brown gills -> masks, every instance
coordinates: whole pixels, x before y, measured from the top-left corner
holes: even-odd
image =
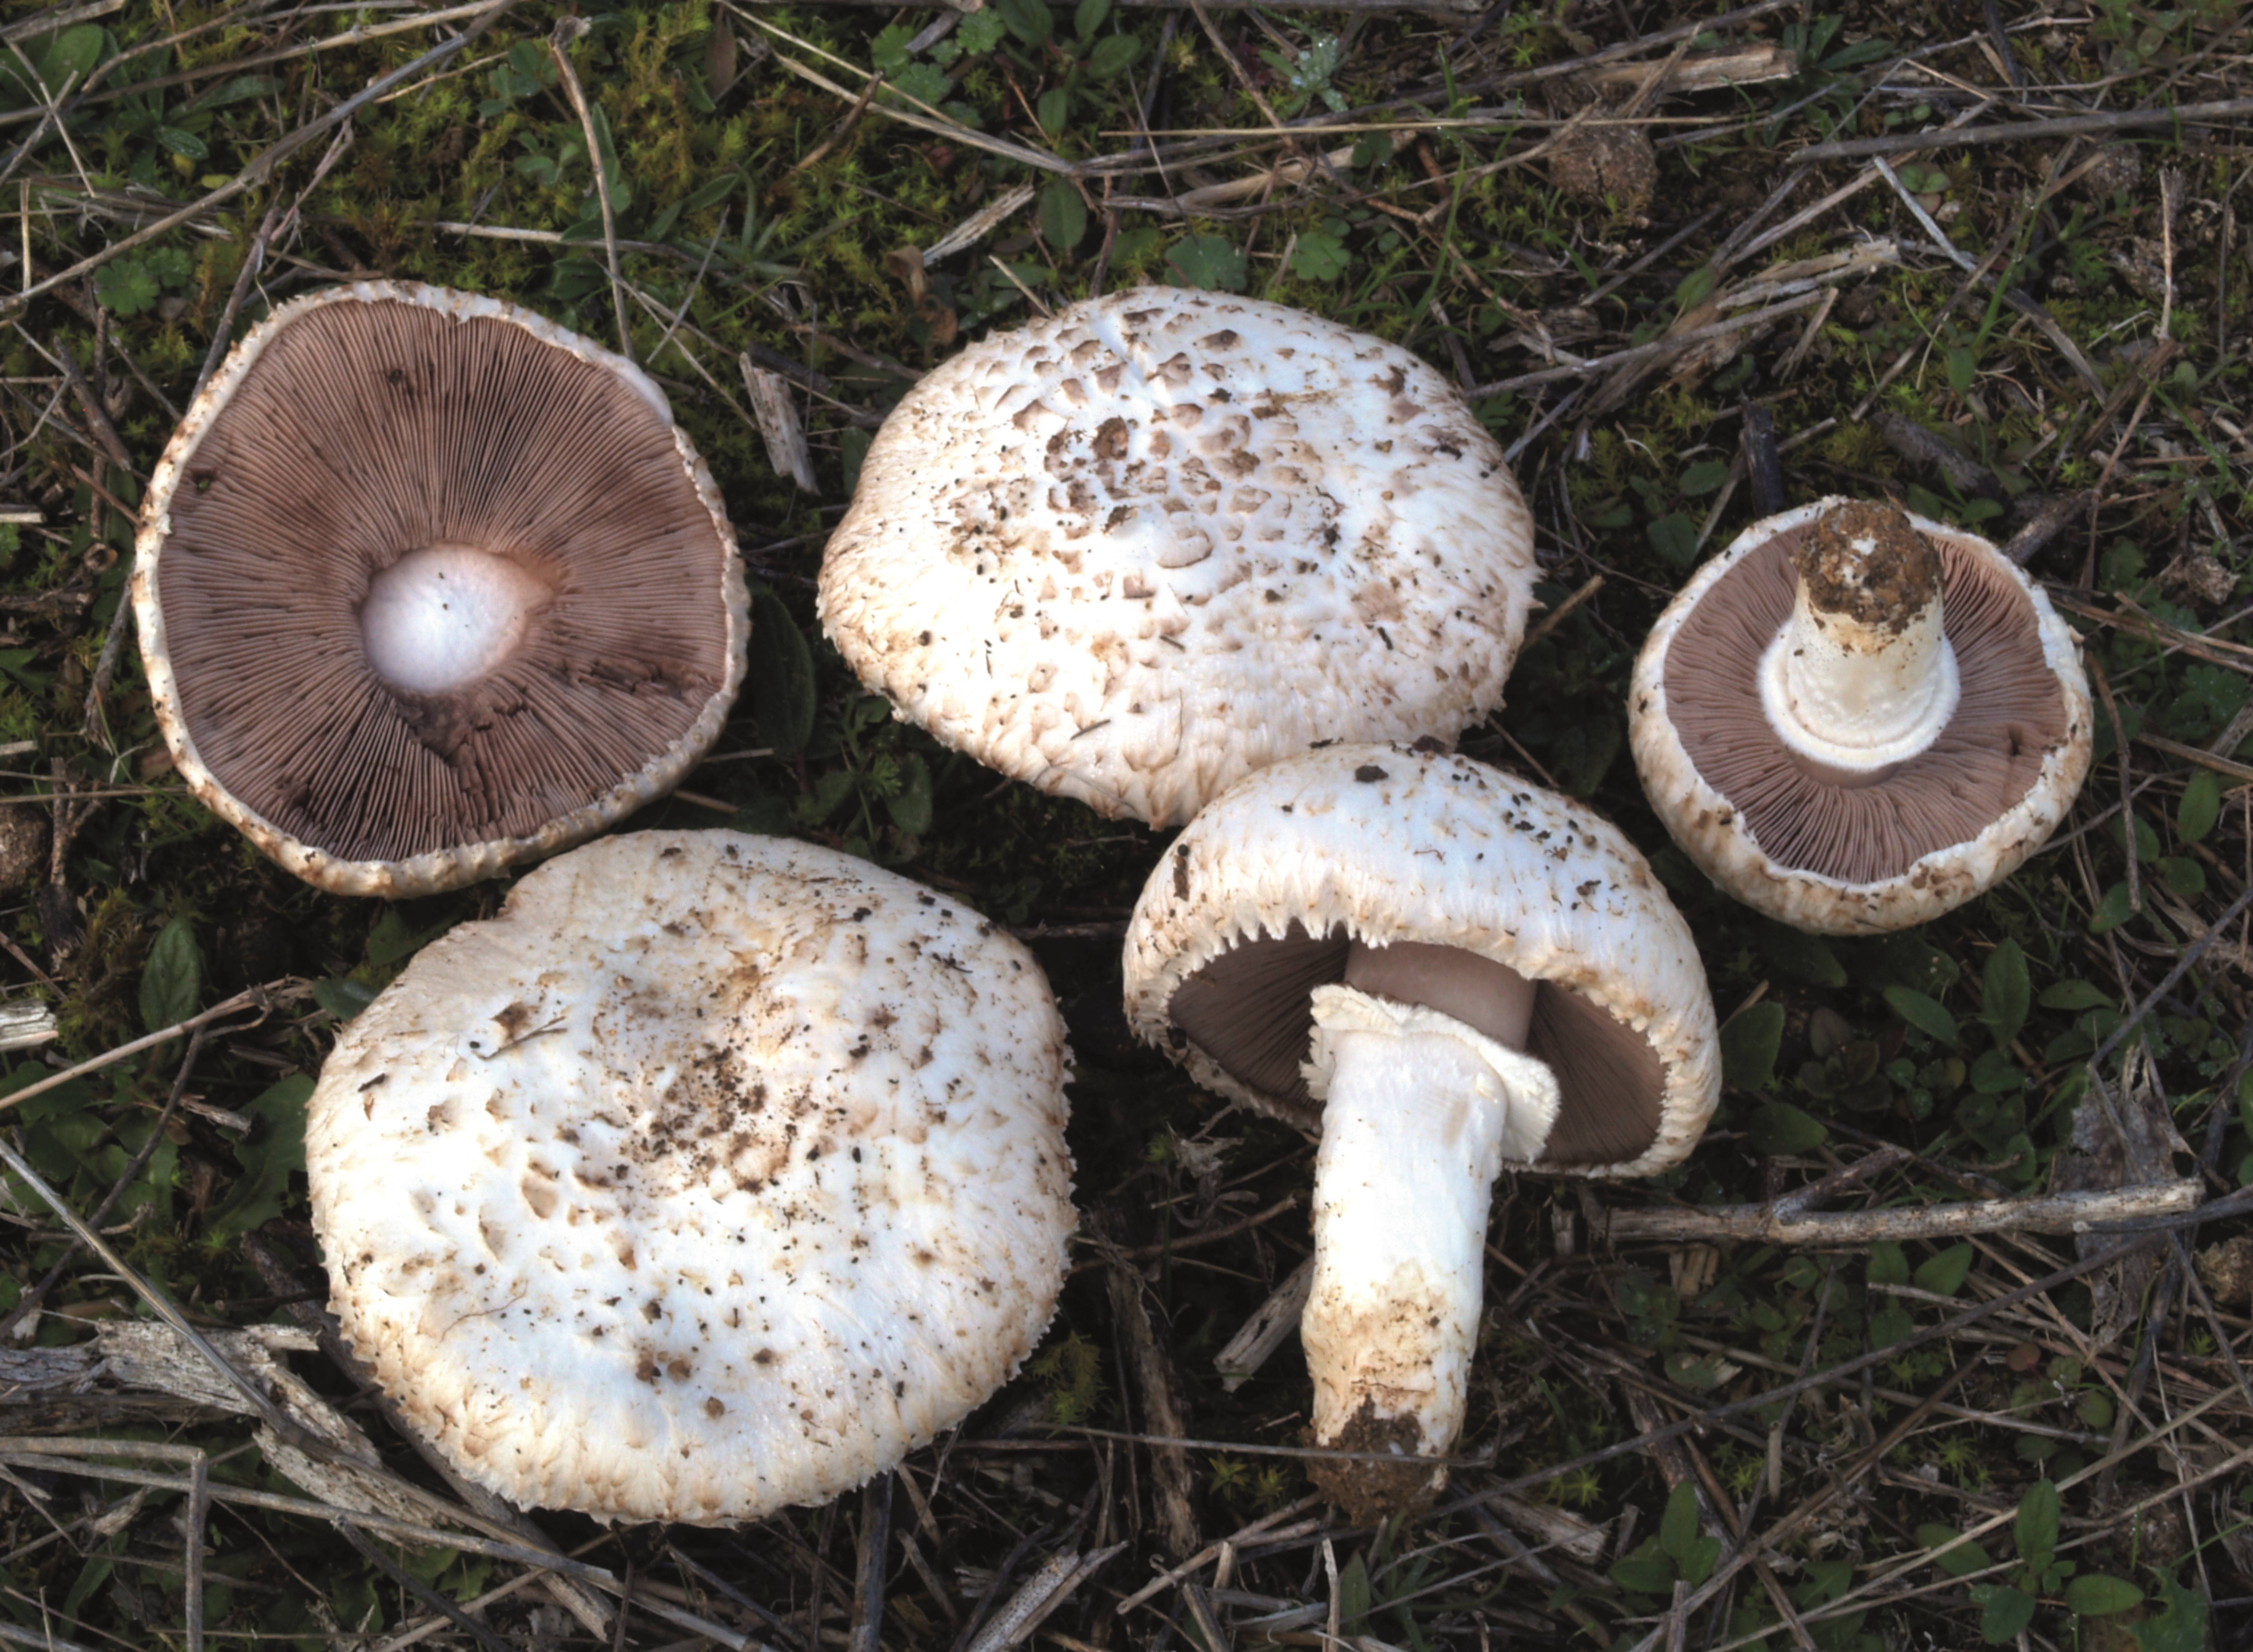
[[[513,324],[387,301],[323,305],[275,336],[200,442],[175,497],[158,579],[183,715],[203,763],[230,792],[285,832],[344,860],[394,860],[464,843],[523,836],[607,794],[687,733],[726,674],[725,549],[659,411],[624,381]],[[513,654],[483,678],[445,694],[415,695],[388,688],[368,665],[358,613],[373,576],[408,553],[435,545],[460,545],[510,560],[554,592]]]
[[[1944,628],[1956,653],[1961,691],[1957,712],[1930,749],[1903,763],[1866,774],[1845,774],[1798,756],[1776,737],[1762,710],[1755,663],[1789,617],[1794,600],[1796,556],[1809,527],[1782,532],[1746,555],[1709,589],[1671,639],[1665,664],[1667,701],[1679,739],[1700,776],[1734,808],[1741,826],[1773,863],[1862,885],[1903,876],[1924,856],[1973,839],[2020,801],[2038,779],[2046,756],[2068,731],[2064,699],[2044,657],[2032,605],[2018,583],[1977,553],[1942,539]]]
[[[1168,1006],[1173,1026],[1232,1077],[1263,1097],[1280,1112],[1307,1127],[1317,1127],[1320,1112],[1301,1071],[1312,1033],[1311,989],[1344,979],[1351,940],[1343,926],[1315,938],[1294,921],[1282,936],[1245,939],[1183,980]],[[1665,1081],[1664,1066],[1650,1042],[1600,1004],[1554,981],[1538,981],[1525,1049],[1557,1075],[1564,1104],[1539,1165],[1557,1168],[1619,1163],[1640,1156],[1657,1138]]]

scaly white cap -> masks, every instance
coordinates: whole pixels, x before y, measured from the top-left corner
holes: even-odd
[[[1496,708],[1524,629],[1535,575],[1531,520],[1497,446],[1451,384],[1406,350],[1285,306],[1204,292],[1149,287],[1093,299],[969,347],[926,377],[895,408],[868,452],[853,505],[827,544],[818,604],[827,631],[861,679],[941,741],[1010,776],[1117,816],[1175,825],[1243,774],[1324,742],[1454,736]]]
[[[1039,966],[1022,945],[972,911],[891,874],[819,846],[728,833],[650,832],[603,840],[548,862],[520,882],[497,918],[457,928],[429,947],[344,1031],[310,1105],[307,1149],[312,1201],[344,1335],[410,1419],[465,1476],[518,1502],[623,1519],[729,1523],[830,1497],[895,1463],[989,1397],[1033,1348],[1055,1308],[1072,1224],[1063,1024]]]

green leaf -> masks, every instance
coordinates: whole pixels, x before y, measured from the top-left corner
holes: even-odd
[[[904,834],[919,837],[929,831],[932,821],[932,791],[929,768],[920,755],[909,752],[900,761],[901,785],[886,800],[886,809],[895,826]]]
[[[899,23],[887,25],[870,43],[871,65],[878,73],[889,77],[896,76],[913,60],[910,46],[917,30],[908,24]]]
[[[1007,30],[1007,24],[998,8],[990,5],[967,16],[958,27],[954,37],[967,54],[980,55],[991,52],[1001,42]]]
[[[1866,1281],[1871,1285],[1899,1285],[1910,1283],[1910,1272],[1904,1251],[1899,1243],[1892,1240],[1878,1240],[1870,1244],[1866,1268]]]
[[[1804,1608],[1813,1608],[1826,1605],[1844,1595],[1852,1584],[1853,1568],[1850,1562],[1839,1559],[1810,1560],[1806,1565],[1803,1580],[1789,1592],[1794,1603]]]
[[[2063,1597],[2068,1609],[2079,1615],[2105,1615],[2131,1610],[2141,1604],[2145,1598],[2143,1591],[2128,1580],[2101,1573],[2089,1573],[2074,1578],[2067,1586]]]
[[[205,1221],[206,1240],[218,1242],[254,1229],[281,1215],[292,1173],[305,1169],[304,1109],[315,1085],[311,1076],[298,1074],[280,1080],[242,1110],[260,1123],[248,1140],[235,1148],[244,1174]]]
[[[2022,1590],[2006,1586],[1975,1586],[1971,1592],[1974,1600],[1982,1609],[1980,1630],[1983,1639],[1991,1645],[2012,1642],[2032,1621],[2037,1604],[2034,1598]]]
[[[1371,1586],[1364,1553],[1357,1549],[1338,1574],[1338,1598],[1342,1628],[1350,1633],[1357,1632],[1369,1613],[1372,1599]]]
[[[94,281],[95,295],[101,304],[119,317],[137,316],[154,305],[159,296],[158,282],[144,264],[136,260],[116,260],[97,270]]]
[[[1895,49],[1894,43],[1887,39],[1873,38],[1853,43],[1821,61],[1820,67],[1827,73],[1836,73],[1866,62],[1871,62],[1892,54]]]
[[[1991,1562],[1983,1547],[1975,1541],[1957,1541],[1960,1535],[1954,1528],[1941,1524],[1921,1524],[1915,1530],[1917,1544],[1929,1550],[1937,1550],[1947,1544],[1955,1544],[1938,1556],[1936,1562],[1947,1575],[1958,1577],[1985,1569]]]
[[[74,90],[103,57],[107,40],[105,30],[94,24],[68,29],[55,38],[43,55],[38,71],[50,97],[63,94],[66,80]]]
[[[1756,944],[1761,954],[1776,969],[1796,979],[1811,986],[1835,987],[1847,985],[1848,976],[1830,946],[1820,938],[1809,935],[1780,924],[1763,922],[1759,926]]]
[[[1953,1296],[1964,1285],[1974,1257],[1974,1247],[1967,1241],[1950,1247],[1919,1265],[1913,1279],[1918,1288],[1943,1296]]]
[[[845,490],[847,496],[856,490],[861,466],[872,441],[871,432],[854,427],[849,427],[839,433],[838,448]]]
[[[2128,888],[2124,880],[2115,883],[2106,890],[2089,924],[2089,932],[2094,936],[2101,936],[2125,923],[2131,915]]]
[[[349,1021],[372,1001],[376,995],[375,989],[363,983],[340,977],[325,979],[314,984],[310,991],[315,1002],[341,1022]]]
[[[1673,1487],[1662,1516],[1658,1533],[1662,1551],[1678,1562],[1698,1534],[1698,1510],[1694,1488],[1686,1478]]]
[[[2218,819],[2220,805],[2220,787],[2215,772],[2201,767],[2195,770],[2187,785],[2176,812],[2176,833],[2185,842],[2201,842],[2211,832]]]
[[[366,961],[378,970],[387,970],[408,958],[451,928],[454,919],[447,918],[427,929],[417,931],[408,923],[403,911],[397,906],[387,907],[369,934],[366,949]]]
[[[2057,982],[2044,989],[2038,1000],[2044,1008],[2070,1012],[2113,1007],[2115,997],[2085,980],[2075,979]]]
[[[1335,280],[1348,269],[1350,261],[1345,244],[1339,238],[1320,231],[1302,234],[1292,253],[1292,272],[1302,280],[1325,282]]]
[[[1754,1113],[1747,1133],[1755,1149],[1771,1157],[1794,1155],[1809,1152],[1827,1140],[1827,1127],[1800,1109],[1785,1103],[1771,1102],[1761,1105]]]
[[[2153,1569],[2160,1609],[2156,1616],[2125,1627],[2141,1652],[2204,1652],[2208,1643],[2208,1602],[2203,1593],[2181,1586],[2169,1572]]]
[[[1959,1027],[1954,1016],[1935,1000],[1920,992],[1904,986],[1887,986],[1883,994],[1887,1003],[1905,1021],[1943,1043],[1954,1044],[1959,1035]]]
[[[1946,358],[1947,373],[1950,388],[1961,392],[1970,388],[1977,377],[1977,359],[1975,353],[1969,346],[1958,345],[1949,349]]]
[[[1631,1554],[1613,1565],[1608,1574],[1612,1581],[1622,1589],[1637,1593],[1664,1596],[1670,1593],[1676,1576],[1676,1568],[1653,1541],[1646,1541]]]
[[[994,0],[992,9],[999,12],[1008,31],[1027,45],[1037,47],[1047,43],[1053,34],[1053,20],[1047,5],[1041,0]]]
[[[183,129],[168,125],[160,125],[154,129],[153,135],[159,144],[171,153],[193,160],[204,160],[209,157],[208,146],[199,138]]]
[[[812,791],[799,798],[795,805],[799,824],[809,826],[820,825],[830,819],[854,792],[854,777],[849,770],[835,769],[824,771],[815,779]]]
[[[196,98],[188,107],[193,110],[215,109],[266,96],[276,89],[277,83],[270,75],[243,74],[235,76],[220,84],[216,88]]]
[[[1685,469],[1678,485],[1684,495],[1698,497],[1712,493],[1719,489],[1726,480],[1728,473],[1728,465],[1723,462],[1711,459],[1698,461]]]
[[[1039,208],[1042,236],[1052,248],[1065,253],[1077,247],[1087,230],[1088,218],[1085,204],[1078,189],[1070,180],[1059,178],[1050,180],[1041,190]]]
[[[2105,1429],[2111,1425],[2115,1418],[2115,1405],[2110,1394],[2100,1389],[2092,1389],[2082,1393],[2076,1401],[2075,1411],[2084,1425],[2092,1429]]]
[[[2204,868],[2196,861],[2187,857],[2162,856],[2157,863],[2156,869],[2161,880],[2173,893],[2186,900],[2194,900],[2204,894],[2207,881]]]
[[[190,920],[185,916],[174,917],[157,936],[143,967],[139,987],[139,1006],[145,1028],[153,1032],[185,1020],[196,1013],[201,987],[201,958]]]
[[[2024,953],[2015,940],[2006,938],[1991,951],[1983,972],[1984,997],[1983,1017],[1994,1034],[1998,1045],[2008,1045],[2022,1030],[2030,1008],[2030,983]]]
[[[818,698],[812,651],[786,607],[771,593],[762,591],[753,596],[750,660],[751,701],[761,742],[785,757],[794,757],[803,749],[812,734]]]
[[[1702,1537],[1691,1543],[1677,1562],[1684,1582],[1694,1588],[1703,1585],[1712,1574],[1722,1551],[1722,1544],[1717,1537]]]
[[[1113,6],[1113,0],[1080,0],[1074,12],[1074,31],[1079,41],[1084,45],[1093,38],[1104,22],[1109,17]]]
[[[1675,295],[1675,301],[1679,310],[1686,310],[1699,303],[1712,292],[1717,283],[1718,276],[1713,266],[1708,263],[1693,269],[1678,282]]]
[[[1124,34],[1106,36],[1096,42],[1087,59],[1088,70],[1098,79],[1109,80],[1124,73],[1133,66],[1140,55],[1142,43],[1137,37]]]
[[[1041,94],[1036,104],[1036,119],[1043,131],[1052,138],[1063,134],[1070,115],[1070,94],[1068,88],[1057,87]]]
[[[2030,1487],[2019,1506],[2015,1524],[2015,1535],[2020,1561],[2036,1572],[2046,1569],[2054,1553],[2060,1529],[2061,1503],[2057,1487],[2047,1478]]]
[[[1646,537],[1653,550],[1664,560],[1676,568],[1686,568],[1695,560],[1698,542],[1698,526],[1685,514],[1677,512],[1658,517],[1647,526]]]
[[[59,1610],[66,1619],[75,1617],[80,1608],[100,1586],[108,1579],[114,1568],[114,1559],[107,1555],[97,1554],[89,1558],[81,1568],[71,1588],[64,1597]]]
[[[1732,1017],[1719,1031],[1725,1082],[1733,1086],[1748,1090],[1764,1089],[1772,1081],[1786,1019],[1782,1005],[1765,1000],[1750,1006]]]
[[[1176,242],[1167,256],[1167,264],[1189,285],[1210,290],[1243,291],[1247,277],[1247,264],[1244,252],[1222,236],[1210,234],[1192,234]]]

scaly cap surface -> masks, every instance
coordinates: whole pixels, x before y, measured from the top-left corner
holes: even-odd
[[[835,1495],[928,1441],[994,1392],[1032,1349],[1055,1307],[1071,1228],[1064,1028],[1039,966],[1021,944],[955,903],[833,850],[792,841],[712,832],[637,833],[593,843],[528,874],[494,920],[461,926],[434,944],[343,1033],[310,1105],[307,1148],[312,1200],[343,1333],[414,1422],[467,1477],[524,1505],[579,1509],[601,1517],[728,1523]]]
[[[1144,288],[1085,302],[1017,331],[993,334],[927,375],[890,414],[867,455],[853,505],[827,544],[819,605],[826,630],[861,678],[940,740],[1008,775],[1115,816],[1177,824],[1242,774],[1323,741],[1453,736],[1496,708],[1524,629],[1535,572],[1531,519],[1498,448],[1451,384],[1407,351],[1282,305],[1172,288]]]

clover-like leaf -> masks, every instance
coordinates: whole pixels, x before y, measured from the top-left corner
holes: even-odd
[[[1210,290],[1243,291],[1249,273],[1245,252],[1223,237],[1211,234],[1192,234],[1175,243],[1167,255],[1168,265],[1189,285]]]

